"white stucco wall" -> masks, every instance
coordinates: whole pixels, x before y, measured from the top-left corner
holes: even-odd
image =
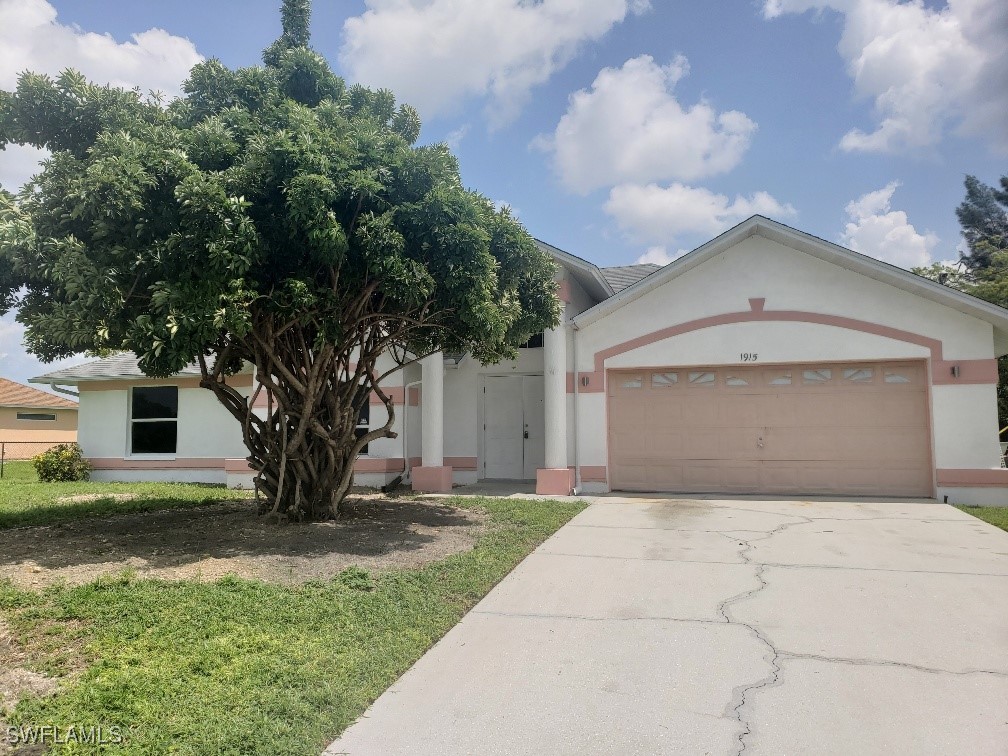
[[[200,388],[180,388],[178,394],[178,433],[176,454],[167,457],[188,458],[233,458],[246,456],[239,424],[220,404],[211,392]],[[80,395],[80,416],[79,443],[88,458],[134,458],[129,449],[129,390],[119,388],[104,390],[81,390]],[[136,458],[149,458],[153,455],[136,455]]]
[[[178,396],[178,431],[176,452],[172,455],[132,455],[129,448],[129,388],[102,388],[100,382],[83,388],[80,392],[78,441],[86,457],[96,460],[109,460],[174,462],[178,460],[244,458],[247,453],[243,444],[239,424],[220,404],[211,392],[200,388],[179,387]],[[136,469],[95,469],[92,479],[130,481],[144,480],[224,483],[226,479],[223,469],[177,467],[160,470]],[[138,381],[137,386],[153,384]]]
[[[667,326],[718,315],[750,310],[748,298],[765,298],[765,310],[796,310],[858,319],[928,336],[943,341],[945,359],[984,359],[993,356],[993,330],[990,324],[945,306],[818,259],[757,235],[747,238],[724,253],[688,271],[599,320],[581,327],[578,348],[579,370],[592,371],[595,352]],[[732,364],[737,350],[733,346],[717,364]]]
[[[596,353],[670,326],[714,316],[750,311],[749,298],[765,298],[765,311],[790,310],[856,319],[941,341],[943,360],[987,360],[994,357],[993,327],[985,321],[790,248],[756,234],[599,319],[582,318],[577,335],[577,371],[594,372]],[[712,326],[648,344],[605,359],[604,369],[669,365],[742,365],[741,352],[757,353],[759,363],[900,359],[930,359],[931,350],[918,344],[840,327],[813,323],[761,321]],[[995,386],[989,385],[933,385],[931,392],[935,468],[966,469],[999,467]],[[576,416],[580,465],[607,465],[606,400],[603,392],[580,393]]]

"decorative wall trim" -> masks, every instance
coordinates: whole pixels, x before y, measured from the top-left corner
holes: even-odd
[[[453,470],[462,471],[477,471],[477,457],[473,456],[471,457],[465,456],[451,457],[445,456],[443,460],[445,466],[450,466]]]
[[[605,360],[634,349],[690,332],[711,327],[748,322],[795,322],[825,325],[868,333],[925,347],[931,352],[932,385],[984,385],[997,383],[997,367],[995,359],[946,360],[943,355],[943,346],[940,340],[884,325],[841,316],[801,311],[769,311],[753,309],[749,311],[728,313],[698,319],[663,328],[596,352],[594,356],[594,372],[579,372],[578,377],[589,376],[588,387],[579,387],[580,392],[595,393],[604,391]],[[954,364],[960,367],[958,378],[951,374]]]
[[[403,406],[405,399],[405,386],[382,386],[382,391],[391,398],[395,406]],[[384,406],[383,401],[376,392],[371,392],[368,402],[372,405]]]
[[[607,482],[607,467],[604,465],[581,465],[581,478],[582,482]]]
[[[255,471],[246,459],[242,458],[240,459],[224,459],[224,468],[226,473],[233,474],[237,474],[254,473]]]
[[[986,469],[937,469],[937,484],[941,487],[1003,487],[1008,488],[1008,469],[1002,468],[990,468]]]
[[[404,469],[404,460],[400,457],[381,458],[359,457],[354,464],[354,472],[366,473],[383,472],[402,472]]]
[[[748,301],[752,312],[763,312],[765,304],[765,298],[749,298]]]
[[[137,470],[188,469],[225,469],[225,458],[185,458],[163,459],[115,458],[90,458],[89,461],[95,470]]]

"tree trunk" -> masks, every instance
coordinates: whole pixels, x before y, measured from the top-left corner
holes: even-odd
[[[317,350],[308,346],[314,343],[314,333],[305,333],[302,327],[289,325],[274,330],[268,322],[262,333],[253,333],[247,346],[255,357],[255,383],[252,396],[246,397],[227,384],[224,370],[231,356],[224,349],[211,368],[201,358],[202,386],[214,392],[218,399],[241,424],[250,465],[256,472],[256,488],[262,514],[294,520],[313,520],[339,516],[342,503],[351,484],[354,463],[363,446],[379,437],[393,438],[394,405],[376,382],[375,364],[383,342],[380,333],[366,335],[338,349],[328,344]],[[374,393],[380,398],[388,413],[387,423],[358,437],[357,422],[362,408]],[[252,408],[260,394],[266,394],[266,410],[261,416]],[[351,354],[359,359],[356,363],[350,361]]]

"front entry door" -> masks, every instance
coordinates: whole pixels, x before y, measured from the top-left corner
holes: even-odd
[[[484,446],[484,477],[502,479],[535,479],[537,469],[544,466],[544,388],[542,376],[486,376],[484,392]]]

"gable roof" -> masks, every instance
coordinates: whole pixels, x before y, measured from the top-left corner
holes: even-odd
[[[803,252],[819,259],[909,292],[992,324],[995,330],[995,349],[998,355],[1008,353],[1008,310],[912,273],[903,269],[814,236],[759,215],[754,215],[656,272],[627,287],[614,296],[577,315],[572,321],[578,326],[584,326],[596,321],[716,256],[747,238],[757,234],[790,248]]]
[[[138,365],[139,359],[134,353],[122,352],[108,357],[65,368],[31,378],[28,382],[46,384],[52,383],[73,384],[83,381],[138,378],[146,377]],[[185,367],[178,375],[200,375],[199,367],[194,363]]]
[[[594,264],[540,240],[535,239],[536,244],[544,251],[550,254],[568,269],[581,287],[597,301],[607,299],[615,294],[613,287],[603,276],[601,270]]]
[[[74,402],[48,393],[4,378],[0,378],[0,406],[23,408],[57,408],[77,410],[79,406]]]
[[[651,263],[623,266],[614,266],[601,268],[600,272],[613,289],[617,293],[658,270],[661,266]]]

